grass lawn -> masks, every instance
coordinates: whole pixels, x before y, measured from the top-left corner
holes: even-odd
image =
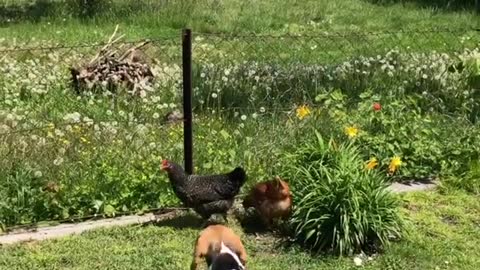
[[[199,230],[193,226],[185,225],[195,223],[185,219],[180,219],[173,222],[166,222],[160,226],[152,225],[93,231],[80,236],[75,236],[63,239],[5,247],[0,250],[0,269],[187,269],[190,263],[194,242]],[[477,269],[480,259],[480,202],[478,197],[461,193],[442,195],[436,192],[405,194],[405,213],[411,218],[412,224],[408,237],[403,241],[394,244],[383,254],[366,263],[364,269]],[[337,258],[325,256],[311,256],[301,251],[294,245],[288,248],[277,245],[278,241],[271,237],[261,237],[257,241],[253,235],[242,235],[250,257],[249,266],[253,269],[282,269],[287,266],[291,269],[356,269],[351,258]]]
[[[67,43],[104,40],[113,30],[116,24],[120,24],[123,33],[130,39],[149,37],[168,36],[178,36],[179,29],[187,26],[192,27],[195,31],[235,33],[253,32],[265,34],[300,33],[311,35],[327,32],[344,31],[366,32],[387,30],[394,32],[403,29],[423,30],[434,27],[466,30],[478,27],[479,19],[472,11],[453,11],[429,8],[420,8],[416,1],[409,1],[404,4],[383,5],[375,4],[375,1],[357,0],[298,0],[292,1],[278,0],[258,1],[230,0],[226,1],[206,0],[153,1],[149,0],[138,1],[126,0],[117,0],[93,19],[83,21],[74,17],[67,7],[57,4],[48,5],[43,8],[44,12],[31,13],[27,12],[23,15],[31,17],[29,21],[14,18],[7,22],[3,19],[3,25],[0,29],[0,36],[8,41],[14,38],[21,40],[55,40]]]
[[[379,161],[375,170],[386,172],[395,157],[402,164],[394,177],[442,175],[458,177],[458,187],[479,191],[473,163],[480,152],[480,109],[478,55],[479,33],[471,29],[479,27],[480,17],[467,10],[419,8],[421,0],[397,1],[404,4],[379,5],[373,0],[264,0],[185,0],[167,1],[145,0],[112,0],[112,5],[102,9],[92,19],[82,20],[74,16],[66,0],[58,0],[40,7],[14,11],[0,5],[0,53],[4,48],[106,41],[118,23],[126,39],[158,38],[145,54],[157,60],[152,67],[158,74],[149,91],[137,99],[119,92],[114,98],[86,93],[80,97],[71,90],[68,68],[94,56],[96,48],[84,47],[38,50],[3,51],[0,61],[0,154],[8,158],[0,159],[0,231],[11,226],[85,215],[141,210],[179,204],[165,175],[158,170],[162,158],[182,161],[182,124],[163,125],[163,115],[181,107],[180,28],[189,27],[200,33],[193,43],[195,127],[195,164],[199,173],[218,173],[239,165],[244,166],[251,177],[248,184],[284,173],[289,154],[315,136],[313,128],[340,144],[351,142],[361,148],[361,162]],[[102,230],[58,240],[0,248],[0,269],[186,269],[190,263],[194,239],[199,231],[196,227],[164,224]],[[404,211],[413,222],[406,239],[393,245],[382,255],[366,263],[365,269],[477,269],[480,262],[480,204],[478,196],[450,191],[446,194],[434,193],[406,194]],[[254,269],[355,269],[352,259],[309,255],[297,247],[278,247],[274,238],[266,236],[260,239],[245,235],[245,242],[251,258],[249,265]],[[221,34],[258,32],[262,37],[225,37]],[[428,31],[431,27],[449,28],[443,32]],[[302,109],[309,112],[302,116],[297,113]],[[356,130],[352,137],[344,131]],[[189,223],[177,219],[176,225]],[[5,18],[16,12],[19,17]],[[372,110],[372,103],[382,108]]]

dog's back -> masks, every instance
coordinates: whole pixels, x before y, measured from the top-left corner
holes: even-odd
[[[228,262],[233,262],[232,257],[235,262],[235,257],[238,257],[238,261],[245,266],[247,257],[246,251],[239,237],[228,227],[221,225],[211,225],[202,231],[197,239],[193,260],[191,266],[191,270],[196,270],[204,258],[209,265],[220,267],[223,263],[229,265]],[[216,268],[220,270],[225,268]],[[238,268],[230,268],[234,270]],[[232,252],[228,252],[229,249]],[[220,260],[217,263],[216,260]],[[242,267],[237,269],[243,269]]]

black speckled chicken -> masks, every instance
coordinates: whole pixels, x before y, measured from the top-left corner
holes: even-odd
[[[161,168],[168,173],[168,176],[176,196],[188,207],[193,208],[203,219],[208,220],[214,214],[221,214],[226,220],[226,214],[233,204],[235,196],[237,195],[245,182],[247,177],[245,170],[239,166],[229,173],[214,175],[188,175],[181,166],[173,162],[163,159]]]

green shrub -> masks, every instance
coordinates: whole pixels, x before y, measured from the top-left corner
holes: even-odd
[[[73,14],[81,18],[91,18],[98,14],[107,9],[108,5],[110,5],[112,1],[106,0],[77,0],[69,3],[71,9]]]
[[[387,245],[391,236],[401,237],[404,222],[398,212],[399,202],[395,196],[388,191],[383,177],[377,173],[365,170],[357,148],[350,144],[343,144],[337,145],[332,139],[329,143],[325,142],[317,131],[316,136],[297,149],[293,154],[288,156],[291,167],[287,173],[292,180],[292,188],[295,200],[295,208],[290,225],[297,239],[316,251],[331,251],[342,255]]]
[[[460,189],[480,196],[480,160],[476,160],[470,163],[470,168],[465,172],[460,175],[454,176],[450,175],[445,177],[443,187],[445,189]]]

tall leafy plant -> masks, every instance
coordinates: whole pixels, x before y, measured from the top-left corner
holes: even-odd
[[[326,142],[316,130],[315,135],[304,144],[298,147],[294,153],[288,156],[290,167],[286,173],[291,177],[295,203],[295,209],[290,223],[290,227],[296,239],[315,251],[330,251],[341,255],[345,255],[373,248],[377,249],[389,244],[392,236],[401,237],[404,221],[398,211],[399,201],[387,188],[386,182],[383,176],[375,172],[366,170],[356,147],[350,144],[338,144],[334,141]]]

